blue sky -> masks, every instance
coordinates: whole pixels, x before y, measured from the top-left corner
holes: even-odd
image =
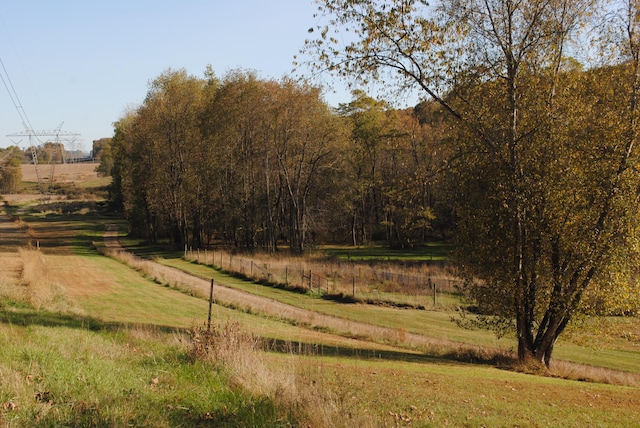
[[[119,0],[98,2],[83,0],[5,1],[0,11],[0,58],[34,130],[53,130],[64,121],[63,129],[80,134],[77,148],[89,150],[93,140],[113,135],[112,123],[120,118],[126,110],[139,105],[144,98],[150,81],[168,68],[185,69],[192,75],[202,76],[207,64],[211,64],[217,75],[222,76],[230,69],[254,70],[263,78],[278,78],[291,73],[293,58],[303,46],[309,28],[315,25],[317,7],[312,0],[239,0],[179,1]],[[27,137],[5,137],[24,130],[21,119],[3,84],[0,88],[0,148],[15,144],[25,148],[29,143]],[[347,91],[337,89],[337,93],[327,92],[326,100],[332,105],[350,101]]]

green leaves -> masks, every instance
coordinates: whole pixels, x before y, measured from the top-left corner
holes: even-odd
[[[555,340],[570,321],[586,291],[599,284],[622,253],[634,250],[628,238],[635,233],[638,199],[627,173],[636,163],[638,75],[637,55],[626,55],[633,63],[583,71],[565,58],[571,42],[588,23],[597,10],[594,0],[461,1],[447,0],[430,7],[424,1],[400,0],[385,2],[346,0],[321,2],[321,11],[329,20],[330,32],[351,28],[356,36],[344,40],[342,45],[329,47],[311,41],[306,52],[315,53],[320,66],[357,82],[382,78],[391,89],[413,86],[438,102],[451,117],[453,161],[449,163],[456,194],[458,259],[470,281],[469,292],[490,315],[515,319],[520,356],[549,363]],[[397,213],[404,198],[399,181],[387,190],[389,212]],[[628,3],[630,14],[621,14],[623,24],[619,29],[635,30],[636,4]],[[372,142],[377,129],[362,120],[357,129]],[[628,42],[635,47],[634,31],[628,31]],[[385,218],[384,225],[398,224]]]

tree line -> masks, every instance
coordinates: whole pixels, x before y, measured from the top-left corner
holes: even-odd
[[[414,87],[442,108],[451,124],[449,139],[453,146],[450,164],[455,179],[455,262],[466,279],[466,294],[479,305],[481,315],[472,321],[500,332],[515,332],[519,358],[549,365],[556,340],[577,314],[614,304],[624,313],[635,314],[639,308],[638,274],[640,223],[640,159],[638,155],[640,76],[640,3],[635,0],[483,0],[445,0],[431,4],[421,0],[396,0],[381,2],[365,0],[320,1],[317,27],[312,28],[304,50],[315,58],[317,67],[351,80],[382,80],[390,88]]]
[[[388,88],[416,87],[430,98],[411,109],[398,110],[357,90],[352,101],[333,110],[323,102],[319,89],[290,79],[262,81],[249,72],[235,71],[218,80],[210,69],[202,80],[180,71],[168,71],[153,81],[143,105],[117,122],[112,143],[114,192],[135,230],[154,240],[166,235],[176,244],[201,245],[216,239],[237,247],[275,249],[284,244],[300,253],[315,242],[340,241],[358,244],[379,239],[401,246],[418,244],[436,230],[451,232],[455,240],[455,261],[466,281],[466,295],[477,303],[482,315],[473,321],[500,332],[513,331],[517,337],[519,358],[549,365],[556,340],[577,313],[613,308],[621,314],[638,312],[637,264],[639,257],[640,159],[637,154],[640,81],[640,10],[636,1],[601,2],[593,0],[443,1],[432,6],[421,0],[395,0],[383,3],[364,0],[319,1],[319,25],[304,49],[317,59],[317,67],[348,79],[383,79]],[[570,53],[599,58],[585,66]]]
[[[22,180],[22,175],[21,166],[23,154],[22,150],[16,146],[11,146],[5,149],[0,148],[0,193],[9,194],[18,193],[20,189]]]
[[[174,245],[200,247],[217,241],[238,248],[274,251],[285,246],[298,254],[319,242],[337,242],[357,245],[383,240],[394,246],[413,246],[427,241],[434,224],[446,231],[446,215],[436,215],[447,210],[440,197],[436,171],[445,154],[437,142],[435,129],[441,126],[425,106],[415,109],[397,110],[356,90],[351,102],[332,109],[323,99],[319,88],[286,77],[279,81],[259,79],[254,72],[235,70],[218,79],[209,67],[202,78],[190,75],[184,70],[167,70],[150,83],[148,94],[140,107],[125,114],[114,126],[115,131],[109,147],[102,146],[102,170],[111,169],[113,202],[125,211],[134,232],[152,241],[168,238]]]

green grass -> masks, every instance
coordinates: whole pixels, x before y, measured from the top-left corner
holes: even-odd
[[[0,331],[11,346],[0,347],[0,371],[3,381],[0,390],[0,400],[4,410],[0,410],[0,422],[3,426],[36,427],[71,426],[273,426],[288,422],[287,412],[279,410],[272,400],[253,396],[249,393],[231,385],[229,374],[223,369],[189,359],[188,349],[177,342],[175,334],[149,331],[121,329],[92,331],[78,328],[42,326],[36,324],[20,327],[2,324]]]
[[[0,426],[16,427],[81,426],[524,426],[638,426],[639,388],[573,381],[517,373],[484,364],[463,364],[445,355],[430,355],[366,340],[358,340],[308,328],[275,317],[214,305],[213,321],[238,321],[244,330],[263,337],[270,352],[260,352],[253,362],[273,371],[270,378],[293,377],[293,400],[285,392],[261,393],[249,387],[246,381],[259,376],[211,360],[193,359],[187,329],[206,320],[208,302],[154,282],[118,262],[98,255],[91,244],[100,240],[104,224],[118,221],[79,209],[74,212],[40,212],[27,221],[36,233],[46,237],[43,249],[55,266],[68,268],[64,258],[70,256],[102,281],[87,277],[87,287],[102,287],[70,296],[71,312],[36,310],[20,302],[0,299]],[[510,341],[498,342],[487,332],[463,330],[452,323],[448,312],[401,309],[368,305],[341,304],[311,296],[241,281],[204,266],[171,259],[167,263],[240,289],[325,314],[432,336],[488,346],[512,346]],[[628,339],[599,339],[597,332],[579,338],[584,343],[599,343],[599,347],[560,342],[555,357],[576,360],[640,373],[638,353]],[[164,252],[173,258],[178,253]]]
[[[458,327],[452,320],[456,316],[455,312],[407,309],[357,304],[342,304],[318,298],[308,294],[301,294],[245,281],[217,271],[209,266],[191,263],[179,259],[161,260],[164,264],[175,267],[203,278],[214,278],[216,282],[298,307],[329,315],[389,328],[400,328],[405,331],[425,335],[433,338],[501,349],[515,349],[515,340],[507,338],[498,340],[493,333],[483,330],[469,330]],[[636,373],[640,373],[640,350],[626,350],[626,339],[615,340],[612,347],[600,349],[588,344],[579,345],[561,337],[555,351],[556,358],[563,359],[579,363]],[[599,335],[596,329],[592,339]]]
[[[208,315],[208,302],[201,298],[191,296],[145,278],[117,261],[104,257],[89,260],[94,270],[110,280],[109,292],[90,295],[76,302],[83,311],[92,316],[104,321],[164,328],[178,328],[182,329],[204,324]],[[217,304],[212,307],[212,320],[221,322],[228,320],[238,321],[245,330],[266,339],[284,342],[309,343],[313,342],[322,346],[333,347],[337,346],[349,353],[348,349],[387,349],[376,345],[331,335],[318,333],[271,317],[259,316],[239,310],[235,310]]]
[[[558,426],[567,427],[601,426],[616,427],[634,426],[640,423],[640,416],[634,406],[640,404],[640,395],[636,388],[624,388],[599,384],[591,384],[503,371],[492,367],[447,363],[421,364],[399,361],[370,360],[356,361],[339,358],[315,358],[310,370],[345,403],[346,411],[351,414],[374,413],[387,425],[442,427],[440,426],[499,427],[515,426],[526,427]]]
[[[391,307],[360,304],[343,304],[330,300],[326,300],[310,294],[302,294],[246,281],[216,270],[209,266],[191,263],[180,259],[163,259],[162,263],[169,266],[175,267],[205,279],[214,278],[218,283],[305,309],[325,314],[384,327],[395,328],[400,327],[406,331],[421,334],[426,334],[434,338],[451,340],[487,346],[494,346],[498,343],[490,332],[465,330],[458,327],[450,320],[454,312],[431,311],[411,309],[400,309]]]
[[[450,249],[450,245],[439,242],[434,242],[414,248],[402,249],[393,249],[383,245],[373,245],[364,247],[336,246],[323,246],[319,249],[331,257],[335,257],[341,260],[364,261],[402,261],[406,262],[421,261],[438,261],[447,260]]]

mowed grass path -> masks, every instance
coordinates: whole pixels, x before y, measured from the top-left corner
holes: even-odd
[[[506,338],[498,340],[493,333],[487,331],[462,329],[451,320],[457,316],[454,312],[407,309],[359,304],[342,304],[308,295],[262,285],[242,280],[218,271],[210,266],[192,263],[176,258],[160,260],[163,264],[174,267],[202,278],[213,278],[220,284],[298,307],[324,314],[387,328],[399,329],[400,333],[408,332],[444,340],[500,349],[515,349],[515,341]],[[561,338],[555,350],[555,358],[579,363],[640,374],[640,350],[635,342],[624,339],[613,340],[607,347],[596,347],[592,341],[585,346],[581,346]],[[633,328],[637,328],[638,320],[636,319]],[[599,333],[594,330],[594,338]]]
[[[359,414],[372,413],[374,420],[390,424],[421,426],[511,426],[511,422],[518,426],[632,426],[640,422],[637,409],[640,404],[640,391],[636,388],[578,382],[510,372],[482,365],[462,364],[445,360],[424,358],[370,342],[344,339],[330,334],[309,330],[259,316],[215,306],[213,318],[238,320],[248,330],[268,337],[319,345],[315,351],[296,357],[289,353],[266,355],[273,365],[295,367],[338,396],[346,410]],[[119,284],[106,293],[97,293],[78,302],[90,313],[100,318],[138,323],[149,323],[160,326],[187,326],[206,317],[207,302],[154,283],[116,262],[100,258],[97,269],[112,276]],[[346,358],[344,348],[353,347],[353,353]]]
[[[246,329],[281,344],[289,343],[288,352],[264,352],[264,359],[275,367],[304,375],[298,388],[319,388],[333,399],[325,405],[336,408],[343,420],[336,426],[616,426],[639,426],[640,392],[638,388],[570,381],[510,372],[485,365],[463,364],[443,358],[431,358],[412,351],[365,340],[355,340],[294,325],[285,320],[215,305],[213,315],[216,320],[237,320]],[[206,410],[208,401],[221,399],[203,394],[196,386],[200,375],[187,371],[180,357],[165,349],[160,352],[152,348],[153,335],[146,330],[177,331],[205,322],[208,308],[206,301],[153,282],[119,262],[99,256],[85,245],[93,233],[84,233],[83,238],[67,240],[58,235],[43,249],[50,275],[64,292],[74,311],[68,314],[40,312],[17,308],[6,311],[0,326],[7,343],[30,343],[18,355],[8,351],[0,354],[16,372],[16,380],[38,375],[44,392],[50,391],[56,399],[61,396],[88,412],[101,401],[97,390],[110,390],[114,403],[147,399],[163,411],[184,407],[189,382],[193,382],[193,393],[204,397],[196,405]],[[389,324],[402,330],[420,329],[422,335],[430,333],[419,320],[412,324],[411,318],[421,311],[396,310],[363,305],[344,305],[248,283],[234,285],[256,293],[270,293],[292,304],[299,304],[321,313],[338,312],[345,316],[357,307],[356,318],[362,322]],[[86,331],[86,319],[95,321],[94,326],[116,332],[139,328],[144,340],[116,339]],[[471,334],[461,340],[473,340],[474,332],[452,333],[457,328],[443,317],[439,321],[442,335]],[[224,389],[218,378],[206,382],[211,389]],[[298,344],[312,345],[301,356],[294,352]],[[56,219],[49,215],[48,222],[58,233],[67,226],[55,229]],[[62,381],[57,388],[51,388],[52,374]],[[118,384],[108,371],[114,372],[126,382]],[[55,250],[55,242],[65,242],[65,251]],[[11,410],[3,410],[0,420],[9,420]],[[0,401],[11,403],[9,394],[3,391]],[[118,345],[97,355],[97,349]],[[69,228],[70,234],[83,234],[79,229]],[[223,403],[210,403],[211,407],[223,409]],[[73,343],[82,345],[80,351],[73,351]],[[126,368],[130,361],[136,365],[132,371]],[[58,373],[56,367],[65,367],[65,373]],[[85,383],[91,373],[97,377]],[[130,418],[142,424],[144,418]],[[46,233],[44,226],[38,233]],[[167,395],[154,395],[161,391]]]

